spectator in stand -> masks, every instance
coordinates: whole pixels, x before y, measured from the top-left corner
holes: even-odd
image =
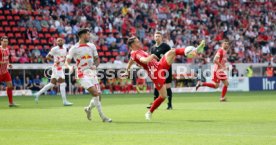
[[[32,50],[32,55],[37,58],[38,57],[42,54],[41,53],[37,46]]]
[[[274,73],[273,67],[272,67],[271,63],[269,63],[266,69],[266,73],[265,71],[267,77],[273,77]]]
[[[13,85],[15,90],[22,90],[23,89],[23,85],[21,79],[20,80],[19,76],[16,76],[14,80],[13,78]]]
[[[30,90],[32,90],[33,86],[33,83],[29,76],[27,76],[25,80],[25,89]]]
[[[18,63],[29,63],[29,61],[30,63],[29,58],[26,53],[23,53],[21,57],[19,54],[19,58],[20,57],[18,61],[20,62]]]
[[[37,76],[33,79],[33,90],[38,91],[43,87],[41,84],[41,80],[39,75],[35,75]]]
[[[109,47],[112,43],[115,43],[116,45],[116,40],[111,32],[106,39],[106,42]]]
[[[238,77],[239,76],[239,72],[237,68],[236,69],[236,65],[234,65],[232,66],[231,75],[233,77]]]
[[[120,56],[117,56],[115,62],[114,60],[114,64],[119,65],[117,66],[123,65],[123,63],[121,59],[120,60]]]

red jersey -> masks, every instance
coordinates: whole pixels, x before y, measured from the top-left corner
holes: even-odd
[[[219,48],[216,54],[216,56],[219,56],[219,62],[224,68],[226,65],[227,59],[227,55],[226,57],[227,53],[223,48]],[[215,62],[214,69],[216,72],[218,69],[222,69],[220,68],[219,67]]]
[[[9,57],[9,51],[6,47],[6,49],[2,49],[2,47],[0,47],[0,75],[4,74],[8,72]]]
[[[136,63],[144,68],[147,72],[150,78],[152,78],[152,75],[154,75],[154,73],[158,68],[158,63],[156,59],[152,59],[149,63],[148,61],[148,64],[143,64],[145,63],[140,62],[140,58],[145,57],[151,56],[150,55],[150,54],[142,50],[135,50],[137,51],[132,51],[131,54],[131,59],[136,62]]]

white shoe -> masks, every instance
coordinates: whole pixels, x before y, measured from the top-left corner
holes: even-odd
[[[84,107],[84,110],[87,116],[88,121],[89,120],[93,120],[92,119],[91,109],[88,107]]]
[[[35,101],[37,105],[39,100],[39,95],[37,94],[33,95],[35,96]]]
[[[65,107],[66,106],[72,106],[74,104],[68,101],[67,101],[63,103]]]
[[[145,115],[146,120],[151,120],[152,114],[149,110]]]
[[[111,123],[112,121],[112,119],[105,117],[101,119],[103,120],[101,121]]]

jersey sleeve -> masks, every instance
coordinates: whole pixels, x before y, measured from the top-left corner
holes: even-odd
[[[75,53],[74,54],[75,47],[74,46],[70,48],[66,58],[71,59],[74,57]]]
[[[55,49],[53,47],[48,54],[49,55],[50,55],[54,56],[56,53]]]

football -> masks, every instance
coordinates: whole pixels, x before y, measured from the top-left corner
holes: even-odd
[[[194,54],[195,51],[193,50],[197,49],[193,46],[189,46],[185,48],[185,56],[189,58],[192,58],[193,57],[195,53]]]

